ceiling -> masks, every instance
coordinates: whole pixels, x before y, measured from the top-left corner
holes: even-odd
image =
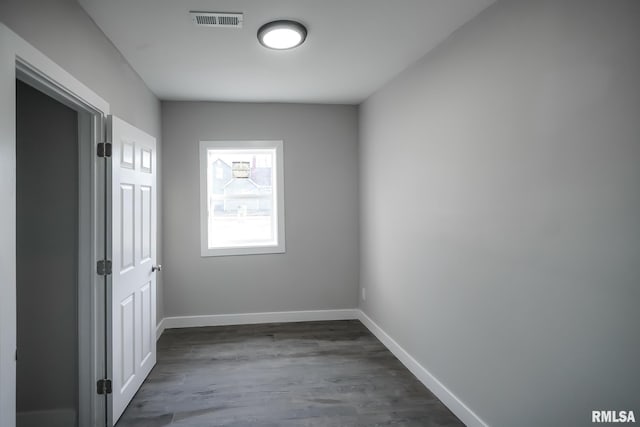
[[[110,0],[78,0],[81,5],[160,99],[271,102],[331,103],[358,104],[393,77],[425,54],[459,27],[490,5],[493,0]],[[306,42],[298,48],[287,51],[275,51],[263,48],[257,41],[256,32],[262,24],[277,19],[295,19],[306,25],[309,32]],[[195,27],[188,13],[192,11],[244,12],[243,29]]]

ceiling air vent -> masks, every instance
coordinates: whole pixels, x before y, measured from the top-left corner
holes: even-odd
[[[243,13],[231,13],[209,12],[192,12],[190,14],[193,23],[198,26],[211,27],[238,28],[242,28],[243,18]]]

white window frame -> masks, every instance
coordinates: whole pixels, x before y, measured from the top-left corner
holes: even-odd
[[[285,253],[284,172],[283,140],[275,140],[227,141],[200,141],[199,157],[200,167],[200,225],[201,257],[244,255]],[[276,245],[244,246],[233,246],[217,248],[208,248],[208,224],[207,179],[207,153],[209,149],[233,150],[254,149],[275,149],[275,185],[273,189],[275,202],[274,211],[276,218]]]

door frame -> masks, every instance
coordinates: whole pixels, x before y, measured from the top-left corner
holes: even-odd
[[[100,161],[96,151],[97,143],[104,140],[105,118],[110,112],[110,105],[94,92],[0,22],[0,206],[0,318],[0,426],[15,427],[16,421],[16,91],[16,79],[25,82],[78,112],[78,143],[80,160],[79,175],[79,194],[80,200],[79,221],[78,322],[79,358],[78,423],[82,426],[105,426],[109,421],[106,399],[96,393],[95,380],[106,377],[108,372],[107,333],[110,320],[106,290],[111,286],[110,276],[99,276],[95,269],[97,259],[105,259],[110,250],[110,239],[106,232],[110,218],[107,212],[109,171],[105,161]]]

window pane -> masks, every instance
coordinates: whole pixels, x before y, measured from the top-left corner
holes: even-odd
[[[268,246],[277,244],[274,180],[275,149],[207,149],[207,159],[208,235],[208,248],[242,246]]]

